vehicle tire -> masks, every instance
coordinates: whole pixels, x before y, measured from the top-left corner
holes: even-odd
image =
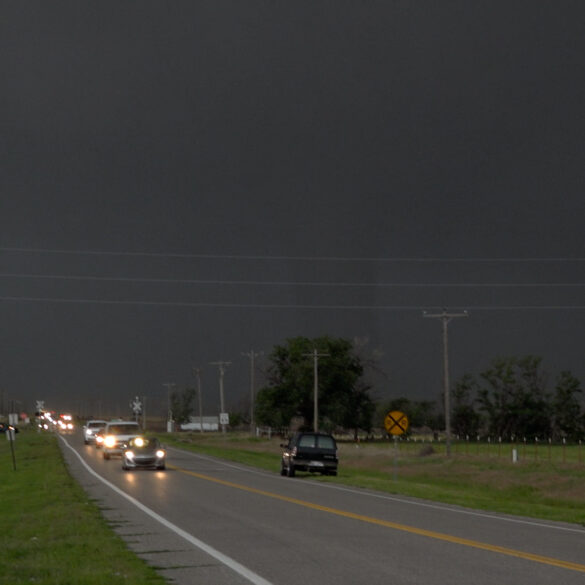
[[[286,476],[286,469],[283,461],[281,461],[280,474],[282,476]]]
[[[157,466],[157,470],[164,470],[166,469],[166,465],[162,465],[158,467]]]
[[[108,460],[110,459],[110,455],[104,451],[103,454],[103,459]]]
[[[289,465],[287,469],[287,474],[286,472],[287,477],[294,477],[295,475],[295,469],[294,464],[293,464],[289,462]]]
[[[84,444],[87,445],[89,444],[89,441],[85,440],[84,439]]]

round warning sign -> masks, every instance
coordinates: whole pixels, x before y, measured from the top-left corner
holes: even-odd
[[[384,420],[384,425],[387,432],[391,435],[400,435],[404,434],[407,430],[409,425],[408,417],[403,413],[399,411],[390,411],[386,416]]]

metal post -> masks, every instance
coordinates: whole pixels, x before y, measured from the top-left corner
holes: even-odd
[[[449,362],[448,345],[448,324],[451,319],[461,317],[468,317],[468,312],[458,313],[448,313],[445,308],[441,314],[428,314],[424,312],[422,317],[435,318],[441,319],[442,323],[443,351],[443,385],[444,401],[446,436],[446,452],[447,456],[451,456],[451,421],[450,398]]]
[[[167,389],[167,432],[173,432],[173,423],[171,403],[171,388],[173,388],[177,385],[174,383],[165,383],[163,384]]]
[[[231,365],[231,362],[221,361],[216,362],[211,362],[211,365],[217,365],[219,369],[219,379],[220,401],[220,417],[225,413],[224,402],[224,381],[225,367]],[[226,434],[226,426],[223,422],[221,425],[222,429],[222,433]]]
[[[241,354],[250,359],[250,431],[252,435],[254,434],[255,422],[254,414],[255,400],[255,358],[260,356],[264,352],[255,352],[252,350],[249,352]]]
[[[200,424],[200,432],[202,433],[204,432],[203,427],[202,404],[201,385],[200,368],[193,368],[193,373],[196,377],[197,381],[198,407]]]
[[[318,365],[318,357],[327,357],[331,354],[325,353],[318,353],[318,350],[315,348],[312,352],[304,355],[308,357],[312,357],[314,362],[313,364],[314,376],[314,386],[313,390],[314,396],[314,419],[313,424],[314,432],[318,432]]]

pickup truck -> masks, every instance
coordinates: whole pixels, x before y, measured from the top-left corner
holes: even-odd
[[[325,433],[305,432],[299,432],[292,436],[287,444],[280,444],[284,449],[281,460],[281,475],[293,478],[297,470],[328,475],[337,475],[338,466],[337,445],[333,436]]]
[[[104,440],[102,446],[103,458],[107,460],[113,455],[122,455],[123,452],[130,440],[141,434],[140,426],[137,422],[129,421],[117,421],[115,422],[108,422],[103,433]]]

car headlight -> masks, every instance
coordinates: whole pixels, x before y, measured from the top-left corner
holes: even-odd
[[[129,451],[125,451],[125,456],[129,459],[133,459],[134,457],[134,453],[132,451],[128,450]]]
[[[111,448],[115,446],[116,442],[116,440],[114,436],[110,435],[104,439],[104,445],[109,448]]]
[[[161,450],[157,450],[156,453],[157,458],[164,458],[165,456],[165,451]]]

